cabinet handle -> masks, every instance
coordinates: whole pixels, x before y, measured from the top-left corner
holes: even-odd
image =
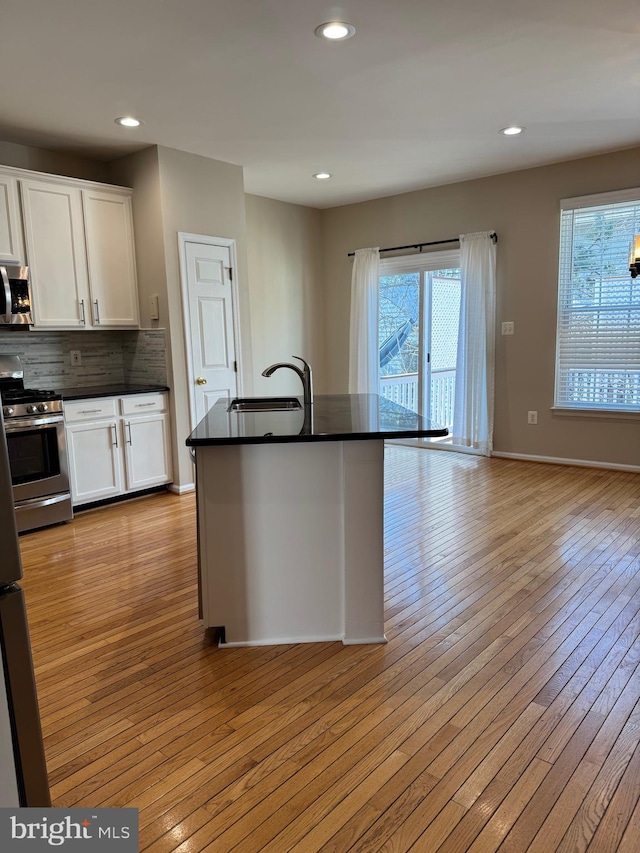
[[[129,445],[132,446],[132,442],[131,427],[130,422],[126,422],[126,424],[125,425],[128,431],[128,440],[127,440]]]
[[[99,305],[97,298],[94,302],[95,310],[95,322],[96,324],[100,324]]]
[[[79,303],[80,304],[81,312],[81,321],[82,325],[86,325],[85,303],[83,298]]]
[[[153,402],[149,402],[147,403],[139,404],[135,404],[136,409],[137,408],[154,407],[155,407],[157,403]]]
[[[116,426],[115,424],[110,424],[111,428],[113,432],[113,437],[112,446],[118,447],[117,431]]]
[[[79,410],[81,414],[87,414],[98,413],[102,412],[102,409],[98,408],[97,409]]]

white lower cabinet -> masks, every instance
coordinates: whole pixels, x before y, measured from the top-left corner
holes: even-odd
[[[78,505],[122,495],[171,482],[171,455],[167,396],[164,392],[115,398],[101,398],[65,403],[65,416],[71,490],[73,504]]]
[[[131,417],[123,419],[126,483],[126,487],[129,491],[143,489],[169,482],[171,477],[170,457],[169,453],[168,414],[157,414],[140,417]]]
[[[122,495],[122,469],[121,454],[117,442],[117,420],[95,423],[84,423],[67,425],[66,430],[72,500],[75,505]]]

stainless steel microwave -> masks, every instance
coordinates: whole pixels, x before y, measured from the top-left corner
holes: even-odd
[[[32,314],[31,293],[29,279],[29,268],[25,266],[0,262],[0,325],[29,325],[33,323]]]

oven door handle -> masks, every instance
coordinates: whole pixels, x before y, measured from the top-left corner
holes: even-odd
[[[0,266],[0,275],[3,284],[5,296],[5,322],[10,325],[12,318],[12,301],[11,290],[7,271],[5,266]]]
[[[21,500],[16,503],[16,510],[31,508],[43,507],[69,500],[69,493],[63,493],[63,494],[41,497],[36,497],[31,499]]]
[[[5,432],[11,432],[24,431],[37,429],[38,430],[42,430],[64,422],[64,418],[62,415],[48,418],[36,419],[30,419],[27,423],[23,420],[21,423],[11,422],[5,422]]]

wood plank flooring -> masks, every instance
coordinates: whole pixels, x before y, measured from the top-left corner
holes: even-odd
[[[386,646],[343,646],[339,643],[219,650],[209,644],[197,619],[194,497],[163,494],[79,515],[73,523],[21,537],[26,591],[52,795],[55,805],[134,806],[140,809],[141,849],[150,853],[258,853],[345,853],[349,851],[473,853],[636,852],[640,823],[640,475],[563,467],[388,446],[386,505]]]

